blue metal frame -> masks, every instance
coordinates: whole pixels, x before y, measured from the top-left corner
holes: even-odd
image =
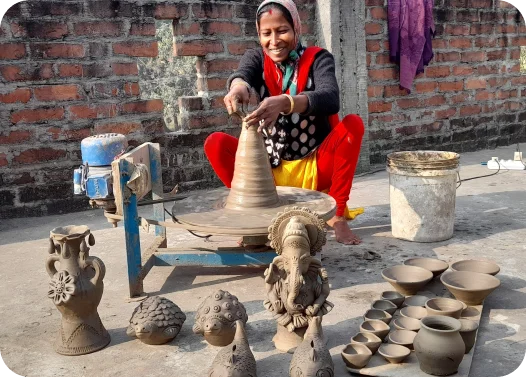
[[[248,252],[241,248],[228,250],[214,251],[209,252],[167,249],[166,227],[162,225],[155,225],[156,240],[148,248],[143,255],[141,251],[139,228],[141,219],[138,214],[137,199],[135,194],[126,186],[133,171],[133,164],[124,158],[119,159],[121,201],[124,224],[128,270],[129,290],[130,297],[143,296],[143,280],[153,266],[171,266],[182,265],[205,266],[241,266],[268,265],[276,255],[275,251],[259,252]],[[160,151],[158,144],[148,144],[150,163],[150,171],[152,187],[152,199],[162,199],[162,179]],[[154,204],[154,219],[161,222],[165,220],[163,203]]]

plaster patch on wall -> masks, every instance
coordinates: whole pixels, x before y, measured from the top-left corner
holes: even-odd
[[[526,74],[526,46],[521,46],[520,55],[520,70],[522,74]]]

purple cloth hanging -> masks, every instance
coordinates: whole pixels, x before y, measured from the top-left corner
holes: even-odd
[[[400,64],[400,86],[405,89],[410,93],[413,83],[414,77],[419,73],[424,72],[424,66],[428,65],[433,56],[432,43],[432,38],[435,33],[435,27],[433,17],[433,12],[434,0],[388,0],[388,26],[390,50],[390,61]]]

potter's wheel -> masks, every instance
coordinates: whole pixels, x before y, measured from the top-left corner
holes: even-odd
[[[283,212],[285,208],[294,207],[307,207],[326,221],[334,216],[336,204],[334,199],[330,196],[320,192],[298,188],[277,186],[277,192],[280,199],[278,205],[268,208],[246,209],[231,209],[225,208],[225,202],[231,190],[225,188],[217,189],[192,195],[183,200],[176,202],[172,208],[172,212],[175,218],[189,229],[195,227],[196,230],[213,234],[219,234],[237,236],[266,236],[272,220],[279,212]]]

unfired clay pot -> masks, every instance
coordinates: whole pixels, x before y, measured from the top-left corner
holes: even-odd
[[[216,356],[208,373],[208,377],[257,377],[256,361],[248,343],[243,320],[237,320],[235,324],[236,328],[234,340],[231,344],[222,348]]]
[[[476,260],[464,260],[453,263],[450,268],[454,271],[468,271],[489,274],[494,276],[500,272],[500,267],[496,263],[488,261]]]
[[[408,330],[395,330],[391,332],[390,332],[388,336],[388,343],[396,344],[407,347],[408,348],[412,350],[413,350],[413,345],[414,339],[417,334],[418,333]]]
[[[440,275],[449,268],[449,264],[439,259],[433,258],[425,258],[419,257],[421,258],[411,258],[404,261],[404,265],[414,266],[421,267],[428,270],[432,272],[434,277],[436,277]]]
[[[420,267],[403,265],[399,265],[387,268],[382,271],[382,277],[388,282],[400,293],[407,296],[410,295],[414,295],[424,287],[433,277],[433,273],[430,271]]]
[[[351,338],[351,344],[362,344],[366,346],[370,349],[373,354],[377,351],[383,341],[379,337],[372,333],[359,333],[357,334]]]
[[[378,320],[365,320],[360,326],[359,332],[364,333],[373,333],[378,337],[383,340],[390,331],[390,327],[385,322]]]
[[[378,349],[379,354],[392,364],[396,364],[400,363],[410,355],[411,351],[409,348],[400,345],[394,344],[384,344]]]
[[[84,238],[88,237],[88,242],[91,247],[95,244],[95,239],[87,226],[66,226],[55,228],[50,232],[49,257],[46,262],[47,273],[52,278],[48,294],[62,315],[62,319],[59,333],[55,345],[55,351],[60,354],[67,355],[80,355],[90,353],[104,348],[110,341],[110,336],[103,325],[97,311],[103,292],[103,280],[105,273],[105,266],[99,258],[89,256],[89,249]]]
[[[342,350],[341,355],[344,362],[348,368],[360,369],[367,365],[372,356],[372,353],[370,349],[364,345],[355,343],[356,344],[349,344]]]
[[[438,298],[429,299],[425,304],[426,309],[429,316],[446,316],[458,319],[460,318],[461,314],[465,307],[463,303],[460,301],[453,299],[441,297],[436,297]]]
[[[478,323],[474,321],[466,319],[460,319],[461,325],[460,334],[464,342],[466,350],[465,351],[466,354],[470,352],[474,345],[475,344],[478,327]]]
[[[444,376],[456,373],[465,353],[465,346],[459,331],[461,327],[460,321],[451,317],[439,316],[430,316],[422,319],[421,324],[421,328],[413,342],[416,355],[420,364],[420,369],[426,373],[438,376]]]
[[[396,318],[393,322],[393,324],[396,329],[403,330],[407,330],[417,332],[420,330],[420,320],[415,318],[405,317],[400,317]]]
[[[469,305],[480,305],[489,294],[499,287],[500,283],[499,279],[491,275],[477,272],[463,271],[455,271],[443,274],[440,278],[442,282],[450,292],[454,295],[456,299],[461,301]]]
[[[390,301],[398,307],[401,307],[404,302],[405,298],[405,296],[395,291],[383,291],[380,299]]]
[[[397,306],[390,301],[386,300],[377,300],[372,303],[371,308],[374,309],[381,310],[385,311],[390,314],[393,315],[397,308]]]
[[[380,320],[386,323],[387,324],[389,324],[392,319],[392,315],[387,312],[383,310],[375,309],[369,309],[364,315],[364,320]]]

